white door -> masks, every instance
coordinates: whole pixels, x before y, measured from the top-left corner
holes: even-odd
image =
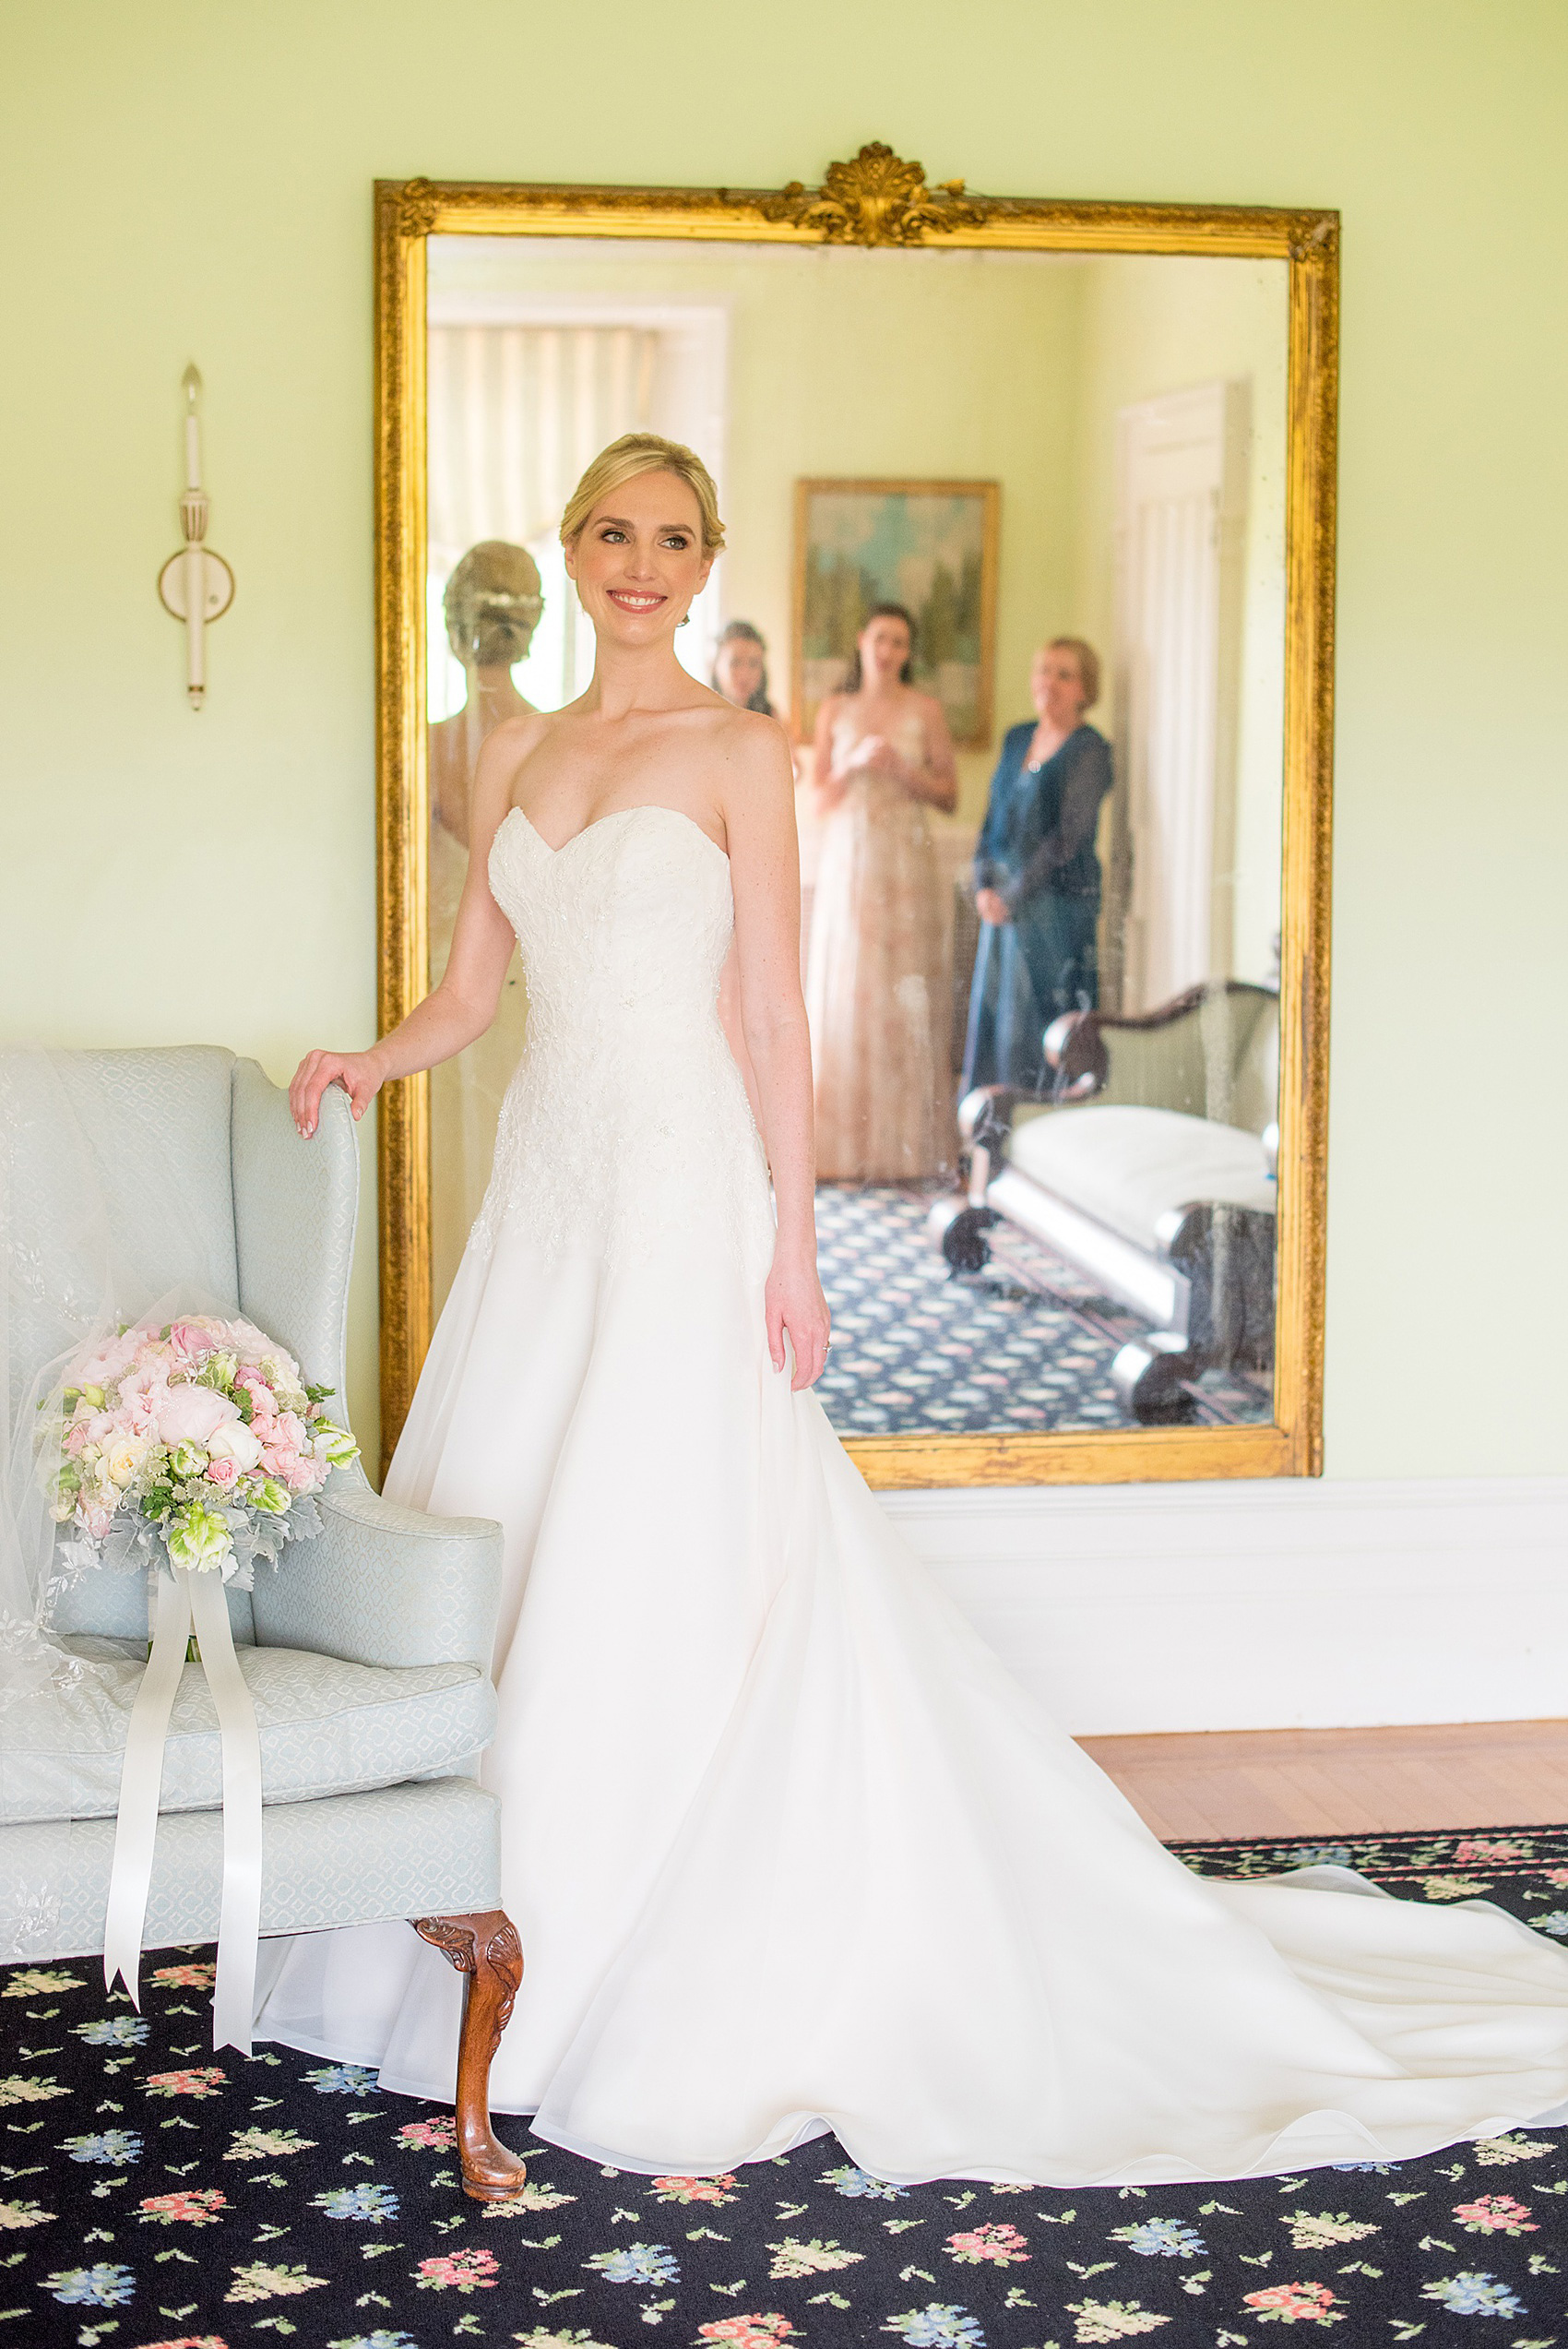
[[[1230,963],[1236,731],[1250,401],[1245,382],[1218,382],[1130,406],[1118,415],[1116,745],[1130,863],[1123,917],[1121,1008],[1129,1013],[1151,1009],[1201,981],[1229,973]]]

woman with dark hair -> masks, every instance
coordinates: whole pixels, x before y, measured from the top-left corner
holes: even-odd
[[[727,624],[719,640],[710,679],[711,686],[734,706],[769,716],[777,715],[769,698],[766,661],[766,644],[760,631],[749,621],[735,618]]]
[[[1004,741],[975,856],[976,906],[982,924],[972,983],[961,1090],[995,1082],[1038,1091],[1044,1079],[1043,1030],[1063,1011],[1098,1006],[1098,933],[1102,876],[1094,846],[1099,809],[1111,782],[1111,751],[1103,735],[1084,718],[1099,697],[1099,663],[1092,648],[1080,638],[1061,637],[1039,649],[1031,666],[1031,693],[1037,718],[1010,728]]]
[[[921,1180],[944,1173],[954,1155],[947,1006],[951,988],[951,934],[927,810],[952,811],[956,798],[956,766],[942,704],[910,685],[916,624],[903,605],[874,604],[862,625],[844,688],[823,702],[815,730],[816,786],[825,818],[812,918],[806,991],[812,1042],[819,1176],[873,1182]]]

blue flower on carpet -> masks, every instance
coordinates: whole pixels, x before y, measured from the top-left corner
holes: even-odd
[[[1203,2254],[1206,2248],[1202,2236],[1191,2226],[1173,2220],[1154,2218],[1113,2230],[1111,2239],[1122,2242],[1139,2256],[1189,2259]]]
[[[1324,1844],[1293,1847],[1286,1857],[1286,1866],[1301,1867],[1322,1866],[1353,1866],[1355,1863],[1352,1849],[1346,1844]]]
[[[980,2322],[958,2305],[945,2306],[932,2303],[921,2310],[913,2310],[888,2319],[881,2330],[900,2334],[909,2349],[984,2349],[984,2333]]]
[[[378,2328],[372,2332],[337,2341],[327,2344],[327,2349],[420,2349],[413,2337],[404,2331]]]
[[[1359,2162],[1336,2164],[1329,2165],[1334,2171],[1344,2174],[1390,2175],[1394,2165],[1384,2163]]]
[[[665,2245],[633,2244],[621,2248],[594,2254],[586,2263],[612,2283],[660,2283],[678,2279],[679,2262]]]
[[[851,2198],[878,2199],[898,2199],[907,2197],[907,2190],[875,2177],[858,2166],[846,2165],[823,2174],[821,2182],[831,2185],[838,2194]]]
[[[1558,1938],[1568,1938],[1568,1910],[1558,1910],[1531,1920],[1534,1928]]]
[[[1519,2316],[1526,2313],[1525,2304],[1505,2285],[1486,2272],[1466,2271],[1448,2278],[1438,2280],[1423,2287],[1422,2296],[1442,2304],[1450,2313],[1489,2317]]]
[[[143,2140],[137,2133],[121,2129],[111,2129],[101,2134],[77,2136],[62,2141],[60,2149],[68,2152],[74,2162],[113,2165],[133,2163],[141,2157]]]
[[[90,2046],[139,2046],[145,2045],[148,2037],[149,2024],[137,2015],[116,2015],[72,2026],[73,2033]]]
[[[98,2263],[92,2267],[58,2271],[46,2278],[46,2286],[57,2302],[68,2305],[115,2307],[125,2305],[133,2296],[135,2285],[132,2269],[120,2264]]]
[[[377,2075],[374,2070],[359,2065],[347,2064],[310,2069],[303,2075],[318,2094],[339,2093],[351,2095],[362,2095],[375,2093],[377,2089]]]
[[[329,2219],[343,2221],[363,2221],[378,2224],[398,2215],[398,2197],[392,2188],[378,2183],[362,2183],[351,2187],[327,2189],[313,2198],[313,2207],[322,2210]]]

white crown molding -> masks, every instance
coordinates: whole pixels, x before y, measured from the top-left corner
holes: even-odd
[[[1568,1717],[1568,1477],[1356,1482],[1290,1480],[1193,1485],[898,1493],[878,1496],[889,1516],[971,1621],[1067,1728],[1079,1735]]]

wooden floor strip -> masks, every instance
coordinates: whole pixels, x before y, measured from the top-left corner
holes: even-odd
[[[1369,1833],[1568,1824],[1568,1719],[1360,1729],[1233,1732],[1081,1739],[1084,1750],[1110,1774],[1156,1833],[1168,1840],[1365,1834]]]

